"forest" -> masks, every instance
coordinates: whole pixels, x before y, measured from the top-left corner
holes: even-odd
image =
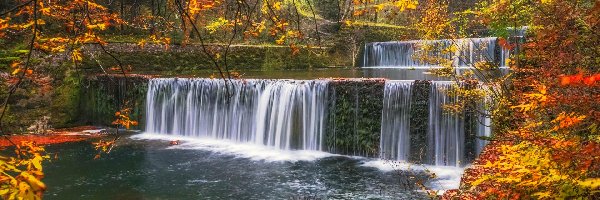
[[[0,196],[4,199],[440,199],[600,199],[600,0],[158,0],[0,0]]]

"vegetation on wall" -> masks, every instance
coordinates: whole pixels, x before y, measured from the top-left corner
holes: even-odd
[[[366,79],[362,80],[335,80],[330,83],[329,92],[330,101],[329,120],[327,129],[326,144],[330,152],[338,153],[346,155],[377,156],[379,152],[379,145],[381,122],[381,111],[383,107],[383,98],[384,80],[378,79]]]
[[[122,107],[127,107],[130,111],[129,115],[132,120],[139,122],[139,127],[143,127],[144,123],[144,119],[146,95],[148,85],[148,81],[147,77],[141,76],[126,76],[128,77],[105,75],[89,77],[82,83],[80,89],[80,99],[78,107],[78,116],[76,119],[80,120],[81,124],[99,125],[110,126],[114,119],[115,111]]]
[[[105,47],[119,57],[119,62],[126,66],[130,73],[159,74],[180,74],[183,72],[190,74],[199,71],[206,71],[214,69],[213,65],[208,57],[202,53],[199,46],[195,45],[179,46],[181,45],[170,45],[168,49],[160,45],[146,45],[142,48],[134,44],[112,44]],[[287,46],[267,45],[240,45],[242,46],[231,46],[231,54],[228,59],[229,70],[281,70],[298,69],[321,68],[339,64],[333,63],[329,60],[327,55],[320,54],[316,54],[314,49],[301,49],[296,55],[292,55],[291,51]],[[90,69],[90,72],[103,73],[101,66],[110,73],[120,73],[119,68],[115,68],[111,70],[110,66],[117,66],[118,62],[108,55],[100,53],[98,53],[98,48],[91,46],[84,51],[89,53],[83,63],[84,68]],[[225,48],[224,46],[213,45],[206,48],[213,49]]]
[[[428,143],[427,137],[428,133],[429,125],[429,98],[431,87],[431,81],[417,80],[413,83],[410,112],[410,129],[409,133],[410,137],[410,152],[409,161],[416,163],[424,163],[427,157]]]

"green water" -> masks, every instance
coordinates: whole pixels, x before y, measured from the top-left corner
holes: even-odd
[[[109,155],[97,160],[92,160],[96,152],[88,141],[48,146],[47,151],[53,153],[58,153],[58,159],[46,164],[44,169],[46,174],[44,181],[49,187],[44,196],[47,199],[416,199],[427,198],[424,194],[415,191],[414,183],[411,183],[407,177],[411,176],[424,178],[424,175],[416,172],[383,172],[373,168],[360,166],[363,158],[353,158],[338,156],[331,156],[311,161],[283,161],[273,162],[254,160],[202,149],[170,149],[167,141],[151,140],[134,140],[126,138],[119,141],[118,145]]]

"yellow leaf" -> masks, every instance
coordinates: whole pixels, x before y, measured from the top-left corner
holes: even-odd
[[[43,160],[43,159],[40,155],[36,155],[31,161],[33,165],[35,168],[36,169],[41,171],[43,168],[42,169],[42,164],[41,164]]]
[[[19,193],[20,191],[21,195],[24,195],[30,188],[30,186],[26,183],[24,182],[20,182],[19,185]]]
[[[220,28],[228,25],[230,21],[222,17],[219,17],[219,18],[209,24],[205,27],[209,32],[211,34],[212,34],[218,30]]]
[[[38,190],[44,190],[46,189],[46,185],[37,178],[34,176],[26,172],[24,172],[20,175],[29,183],[29,187],[37,191]]]
[[[345,20],[344,23],[346,26],[351,26],[353,24],[351,20]]]
[[[22,69],[18,68],[16,69],[10,74],[14,75],[18,74],[21,70]]]
[[[277,41],[276,39],[276,44],[281,45],[285,42],[285,35],[282,35]]]
[[[146,40],[144,39],[142,39],[137,43],[139,47],[140,46],[141,48],[145,48],[144,47],[146,43]]]
[[[548,191],[544,191],[546,192],[538,192],[533,194],[532,196],[536,196],[540,199],[546,198],[550,197],[550,192]]]
[[[385,5],[383,4],[377,4],[379,5],[375,5],[375,11],[378,12],[379,12],[385,8]]]
[[[72,53],[72,57],[71,55],[73,62],[75,62],[82,61],[82,57],[81,53],[77,50],[74,50]]]
[[[600,178],[588,178],[583,181],[579,181],[579,185],[583,186],[584,187],[588,187],[592,189],[599,189],[600,187]]]
[[[275,2],[273,5],[274,10],[281,10],[281,2]]]

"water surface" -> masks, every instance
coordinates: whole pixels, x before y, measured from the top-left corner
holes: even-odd
[[[49,187],[44,197],[48,199],[290,199],[297,198],[344,199],[417,199],[426,198],[425,194],[418,192],[411,180],[425,179],[425,174],[421,171],[382,171],[376,168],[363,165],[370,160],[364,158],[329,155],[306,158],[292,152],[291,157],[281,157],[284,159],[268,159],[268,157],[242,156],[205,146],[193,149],[194,143],[185,143],[180,146],[169,146],[167,141],[123,138],[111,153],[97,160],[92,160],[96,152],[88,141],[48,146],[48,152],[58,153],[58,159],[46,164],[45,168],[46,176],[44,180]],[[294,155],[298,155],[302,159],[293,159]],[[275,152],[274,154],[283,154],[286,152]]]

